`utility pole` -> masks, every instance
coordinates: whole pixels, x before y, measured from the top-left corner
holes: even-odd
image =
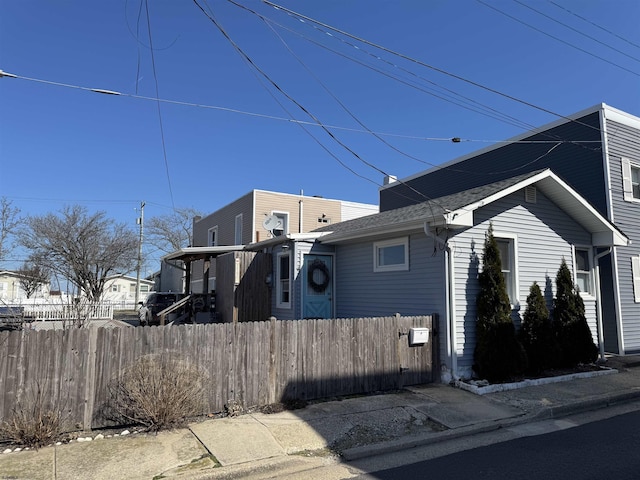
[[[138,247],[137,268],[135,296],[135,307],[136,309],[139,301],[140,283],[140,279],[142,260],[143,233],[144,225],[144,211],[145,203],[146,202],[142,201],[140,207],[140,216],[137,220],[137,224],[139,224],[139,243]]]

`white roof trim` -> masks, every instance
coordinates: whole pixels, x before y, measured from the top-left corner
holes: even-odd
[[[181,257],[185,257],[197,255],[207,255],[214,256],[235,251],[241,251],[245,249],[244,245],[233,245],[231,246],[219,246],[197,247],[185,247],[162,257],[162,261],[166,261],[180,259]]]
[[[456,210],[448,214],[450,219],[456,219],[454,223],[466,226],[473,226],[473,221],[469,213],[479,208],[502,198],[528,186],[534,184],[548,197],[584,228],[592,234],[592,238],[594,246],[625,246],[630,243],[629,239],[574,190],[550,170],[547,169],[484,199]],[[461,222],[456,217],[467,218],[467,224]]]

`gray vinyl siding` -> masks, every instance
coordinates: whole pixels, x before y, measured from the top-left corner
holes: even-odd
[[[534,281],[538,283],[551,309],[555,288],[555,278],[563,256],[573,272],[572,245],[591,245],[591,235],[587,232],[541,193],[537,192],[537,204],[524,203],[524,191],[520,190],[475,212],[474,226],[452,237],[455,253],[456,349],[458,356],[458,372],[463,375],[470,375],[473,364],[473,353],[475,345],[476,299],[479,289],[477,277],[481,270],[485,236],[491,221],[496,236],[515,237],[517,254],[518,298],[519,304],[514,306],[514,318],[516,325],[520,326],[520,319],[526,308],[526,298]],[[595,298],[584,296],[589,324],[596,342],[597,338],[595,308]]]
[[[416,315],[438,313],[442,317],[444,313],[444,276],[442,251],[434,248],[433,240],[426,237],[424,233],[409,234],[409,271],[374,272],[373,259],[373,241],[336,246],[336,313],[338,317],[384,316],[399,313],[403,315]],[[396,238],[404,237],[399,234]]]
[[[428,171],[411,179],[396,183],[392,186],[380,190],[380,211],[385,211],[421,202],[429,198],[436,198],[512,177],[516,175],[545,168],[549,168],[574,188],[603,214],[607,216],[606,194],[605,187],[599,113],[595,112],[582,117],[575,122],[569,122],[528,137],[523,141],[592,141],[596,143],[512,143],[448,165],[442,168]],[[421,192],[424,196],[417,195],[415,191]]]
[[[631,240],[631,245],[624,247],[616,247],[615,251],[617,263],[617,277],[620,296],[622,333],[624,344],[624,353],[640,353],[640,304],[634,301],[631,264],[631,257],[640,255],[640,202],[629,202],[624,200],[623,191],[621,158],[623,157],[640,164],[640,130],[611,120],[607,120],[607,132],[609,168],[610,172],[612,213],[614,222]]]

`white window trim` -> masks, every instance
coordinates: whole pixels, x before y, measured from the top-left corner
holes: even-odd
[[[234,230],[234,244],[237,245],[242,245],[242,238],[243,230],[242,226],[243,218],[243,214],[241,213],[237,215],[236,215],[235,219]]]
[[[589,292],[580,291],[581,296],[591,298],[595,298],[594,291],[595,293],[594,274],[593,250],[591,246],[583,245],[573,245],[572,251],[573,270],[573,277],[574,285],[578,286],[577,278],[578,272],[576,256],[576,249],[581,250],[586,250],[588,254],[589,266]]]
[[[406,271],[409,270],[409,241],[408,237],[399,238],[375,242],[373,245],[373,268],[374,272]],[[378,265],[378,260],[379,256],[378,253],[379,249],[387,247],[397,246],[399,245],[403,245],[405,254],[404,262],[401,264],[388,265],[382,266]]]
[[[635,303],[640,303],[640,255],[636,255],[631,257],[632,267],[632,277],[634,293],[634,299]]]
[[[510,241],[510,245],[512,249],[513,261],[512,283],[513,295],[515,297],[510,299],[512,307],[516,307],[520,305],[520,301],[519,297],[520,293],[519,278],[519,261],[517,235],[510,233],[502,233],[494,231],[493,235],[495,239],[508,240]]]
[[[636,162],[631,161],[630,159],[622,157],[621,159],[622,171],[623,188],[624,200],[630,202],[635,202],[640,203],[640,198],[635,197],[633,196],[632,179],[632,168],[640,169],[640,164]]]
[[[270,213],[273,215],[282,216],[286,217],[286,223],[283,229],[283,235],[287,235],[290,231],[290,216],[289,212],[283,211],[277,211],[275,210]]]
[[[291,303],[293,284],[292,257],[291,252],[280,252],[277,254],[276,283],[276,304],[277,308],[291,309],[292,305]],[[282,302],[281,299],[282,293],[281,276],[281,272],[280,268],[281,264],[281,258],[288,255],[289,259],[289,302]]]
[[[217,246],[218,244],[218,225],[208,229],[208,236],[207,240],[208,246]],[[212,233],[213,232],[215,232],[215,240],[212,245],[211,241]]]

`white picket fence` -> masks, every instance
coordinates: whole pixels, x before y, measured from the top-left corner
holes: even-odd
[[[98,303],[96,304],[82,304],[78,305],[60,304],[29,304],[15,305],[22,309],[25,317],[38,321],[59,320],[74,320],[81,319],[85,320],[108,319],[113,319],[114,305]]]

